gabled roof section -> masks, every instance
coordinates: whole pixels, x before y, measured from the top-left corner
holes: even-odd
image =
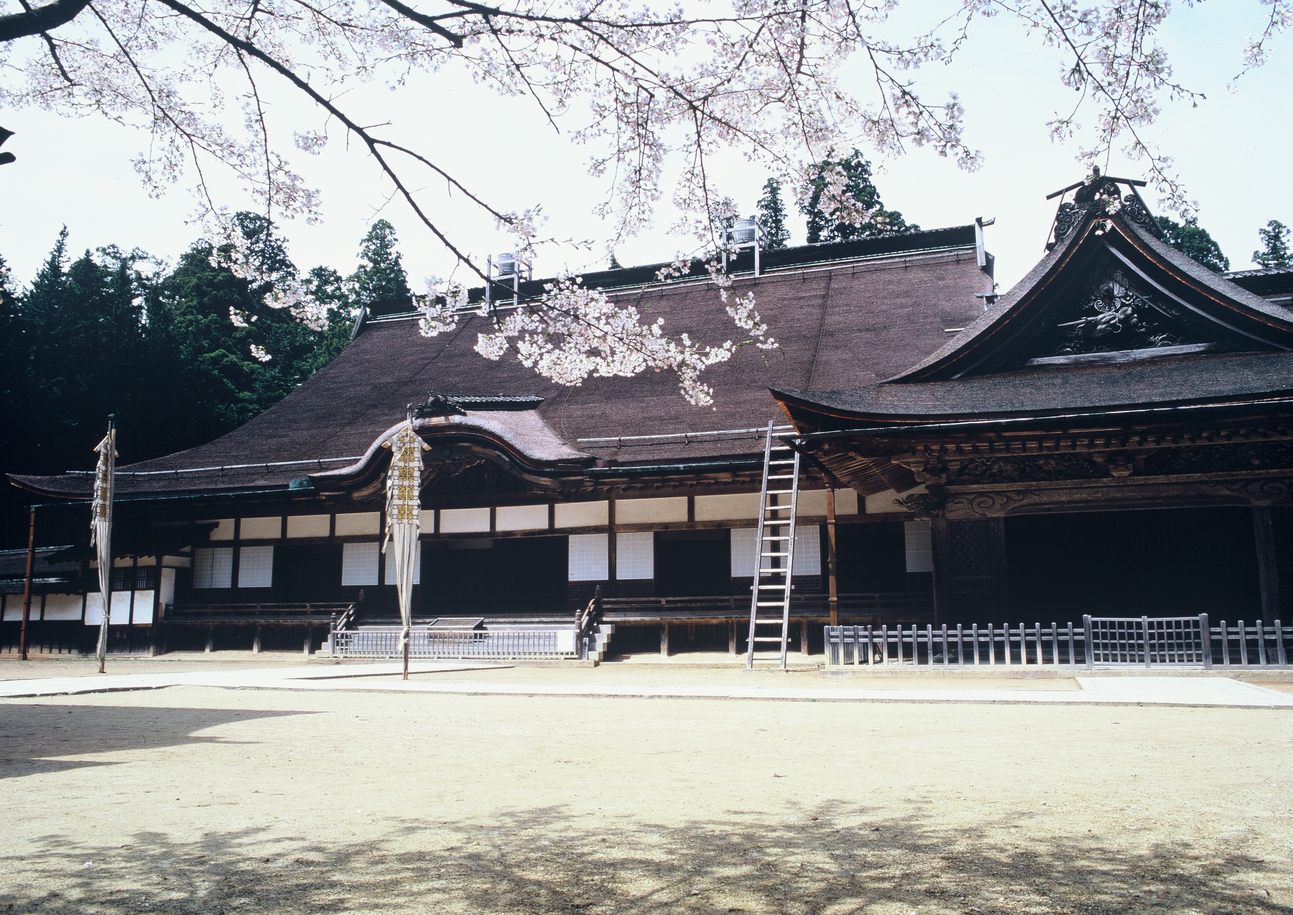
[[[1107,182],[1088,191],[1085,206],[1062,208],[1056,225],[1057,243],[1032,271],[976,321],[931,356],[893,378],[890,382],[931,382],[1011,371],[1052,361],[1120,361],[1193,351],[1268,352],[1293,350],[1293,314],[1204,267],[1159,239],[1149,214],[1136,194],[1117,197],[1117,185]]]
[[[478,334],[494,330],[487,316],[466,316],[455,330],[429,339],[419,336],[415,314],[370,319],[340,355],[282,401],[239,428],[196,448],[117,469],[117,494],[142,499],[299,491],[303,498],[341,477],[370,479],[372,445],[433,392],[448,392],[469,422],[448,421],[433,434],[497,445],[518,465],[551,469],[594,461],[599,472],[665,473],[667,468],[749,459],[762,453],[763,429],[775,410],[768,387],[822,388],[870,385],[904,368],[941,346],[951,328],[964,327],[982,308],[975,296],[991,283],[977,264],[974,226],[960,227],[841,246],[812,246],[758,277],[737,271],[732,293],[755,292],[760,314],[781,346],[772,352],[741,346],[731,360],[706,370],[716,396],[713,408],[688,407],[670,374],[648,372],[631,378],[590,378],[577,387],[564,387],[541,378],[511,357],[489,362],[475,351]],[[698,342],[719,343],[735,333],[712,282],[696,279],[632,286],[633,269],[605,279],[613,301],[635,305],[648,320],[663,319],[667,334],[687,333]],[[24,489],[61,498],[87,498],[94,478],[90,472],[13,478]]]

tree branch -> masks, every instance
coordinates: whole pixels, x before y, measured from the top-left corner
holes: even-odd
[[[0,16],[0,43],[7,42],[44,33],[63,25],[75,18],[89,4],[89,0],[56,0],[48,5],[32,10]]]

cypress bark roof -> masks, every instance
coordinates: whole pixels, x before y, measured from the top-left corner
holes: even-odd
[[[1077,413],[1142,407],[1261,401],[1293,397],[1293,313],[1201,265],[1158,239],[1148,227],[1148,215],[1129,207],[1111,216],[1092,206],[1066,233],[1032,271],[983,315],[936,352],[888,380],[826,391],[787,387],[773,391],[801,431]],[[1133,341],[1123,350],[1117,341]]]
[[[418,335],[415,315],[370,320],[351,344],[331,363],[285,399],[238,429],[196,448],[118,469],[118,493],[137,496],[288,488],[294,480],[355,465],[405,413],[409,404],[420,404],[431,394],[538,396],[544,399],[534,410],[480,413],[467,404],[455,423],[465,434],[472,429],[538,461],[584,460],[605,465],[649,465],[750,456],[762,451],[762,433],[685,438],[682,434],[760,428],[775,414],[769,386],[819,387],[860,386],[892,375],[938,348],[951,328],[962,327],[982,310],[977,294],[991,285],[977,266],[972,225],[847,246],[808,246],[802,260],[759,277],[737,277],[733,294],[755,290],[760,313],[781,347],[768,353],[742,347],[731,361],[705,372],[717,399],[714,408],[692,408],[679,395],[675,378],[653,372],[633,378],[592,378],[579,387],[561,387],[539,377],[510,358],[491,363],[473,352],[478,332],[489,329],[487,319],[471,316],[449,334],[427,339]],[[612,293],[615,301],[634,303],[648,319],[664,318],[667,333],[687,332],[698,342],[717,343],[735,334],[712,284],[703,281],[648,285]],[[51,495],[82,496],[89,491],[91,476],[80,474],[13,478],[23,487]],[[843,260],[820,264],[821,251],[828,249]],[[627,436],[668,435],[674,438],[630,441]]]

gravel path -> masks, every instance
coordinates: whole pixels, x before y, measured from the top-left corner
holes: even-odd
[[[176,689],[0,702],[1,911],[76,912],[944,912],[1293,912],[1293,794],[1287,790],[1293,719],[1289,710],[786,702]]]

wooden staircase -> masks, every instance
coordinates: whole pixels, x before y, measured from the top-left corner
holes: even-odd
[[[799,453],[785,444],[773,442],[773,424],[770,420],[767,428],[758,525],[755,540],[756,553],[752,588],[746,669],[753,669],[756,663],[774,663],[782,670],[787,669],[787,653],[800,461]]]

